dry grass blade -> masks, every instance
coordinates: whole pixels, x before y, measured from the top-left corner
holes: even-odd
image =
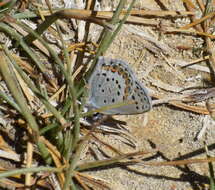
[[[208,110],[204,107],[196,106],[186,105],[188,104],[178,102],[176,101],[171,101],[169,102],[170,104],[182,109],[196,113],[203,114],[207,114],[205,115],[209,114]]]
[[[35,101],[35,95],[34,97],[33,93],[29,88],[25,82],[16,70],[14,68],[14,72],[16,76],[17,80],[17,81],[19,84],[23,92],[23,93],[25,96],[28,102],[32,109],[33,107],[34,109],[34,105],[35,104],[31,103]]]
[[[191,2],[193,1],[187,0],[183,0],[187,9],[190,11],[195,11],[196,9],[195,5]],[[199,25],[195,26],[195,28],[200,32],[204,31],[203,30],[201,26]],[[191,16],[191,19],[193,23],[196,23],[196,21],[195,16]],[[188,28],[184,27],[186,28],[183,27],[183,29],[188,29],[189,27]],[[195,24],[192,26],[197,25]]]
[[[142,10],[132,10],[130,14],[127,19],[126,23],[142,24],[147,25],[155,25],[155,26],[159,24],[159,22],[151,19],[141,18],[145,16],[160,17],[164,17],[168,16],[177,17],[183,17],[189,15],[193,15],[196,13],[189,11],[184,11],[179,12],[173,11],[156,11],[150,10],[152,11]],[[105,22],[96,19],[99,19],[110,20],[112,17],[114,13],[110,11],[100,11],[82,10],[77,9],[79,10],[72,9],[74,10],[65,10],[65,12],[63,12],[59,13],[59,17],[69,18],[73,18],[83,20],[88,20],[104,26],[108,26]],[[40,12],[45,16],[50,16],[50,12],[45,11]],[[123,11],[120,15],[119,19],[122,19],[126,12],[127,11]],[[137,15],[139,16],[134,16]]]
[[[77,175],[74,176],[77,181],[82,187],[84,190],[90,190],[86,184],[85,185],[84,181],[82,181],[80,177]]]
[[[129,132],[122,128],[118,128],[117,129],[118,125],[116,125],[117,127],[114,126],[114,127],[109,126],[105,125],[100,125],[102,126],[98,126],[96,131],[101,132],[107,134],[112,134],[114,135],[116,139],[118,139],[125,144],[129,145],[131,147],[135,148],[136,146],[136,142],[134,138],[130,133],[129,135]]]
[[[179,33],[191,35],[196,35],[205,37],[209,37],[211,39],[215,39],[215,35],[204,32],[200,32],[192,29],[188,30],[183,29],[169,28],[165,28],[165,30],[162,30],[162,32],[167,33]]]
[[[27,161],[26,166],[26,168],[30,168],[32,166],[33,156],[33,144],[30,142],[28,142],[27,145],[27,154],[26,163]],[[32,175],[31,173],[27,173],[25,176],[25,184],[26,186],[30,186],[32,183]]]
[[[131,10],[130,15],[128,18],[129,20],[130,16],[138,15],[139,16],[145,16],[162,17],[170,16],[177,17],[181,17],[191,15],[195,15],[195,12],[189,11],[169,11],[151,10]],[[73,9],[74,12],[78,11],[77,12],[84,15],[85,17],[89,17],[93,15],[97,18],[107,19],[111,19],[113,15],[113,11],[101,11],[83,10],[77,10]],[[42,11],[43,15],[46,16],[50,16],[50,12],[46,11]],[[126,14],[126,12],[127,11],[123,10],[120,15],[120,20],[122,17],[122,16]]]
[[[92,134],[93,139],[100,143],[101,144],[105,146],[115,153],[119,154],[120,155],[123,153],[119,150],[115,148],[109,144],[103,141],[96,136],[97,135]]]
[[[14,59],[21,68],[23,68],[23,70],[24,70],[33,77],[36,78],[36,75],[34,74],[34,70],[32,66],[27,62],[23,60],[18,56],[15,54],[11,54]]]
[[[98,179],[97,179],[86,174],[81,173],[77,172],[76,171],[75,177],[82,180],[84,183],[89,184],[90,187],[93,187],[93,189],[100,189],[109,190],[113,190],[113,188],[111,186],[113,185],[109,184],[107,184],[109,183],[102,180]]]
[[[197,159],[181,160],[174,161],[160,162],[144,162],[143,165],[161,166],[170,166],[185,165],[192,164],[205,163],[214,162],[215,160],[215,158],[213,157],[209,158],[201,159]]]
[[[187,0],[182,0],[183,2],[187,4],[190,8],[195,9],[195,5],[191,2],[193,1]]]
[[[20,155],[17,154],[13,152],[3,151],[5,150],[0,150],[0,157],[3,158],[8,159],[19,162],[20,160]]]
[[[62,168],[63,166],[62,162],[66,163],[65,162],[65,161],[62,157],[62,156],[55,146],[54,146],[47,140],[43,137],[40,137],[40,140],[48,147],[49,153],[50,153],[55,164],[57,168]],[[59,173],[57,174],[61,185],[62,188],[65,181],[65,177],[63,173]]]
[[[81,20],[85,20],[96,23],[105,27],[109,28],[110,25],[103,20],[97,19],[91,11],[91,13],[87,10],[80,10],[71,9],[67,10],[64,10],[56,12],[50,16],[41,24],[37,27],[36,32],[37,33],[40,35],[41,34],[54,22],[58,19],[62,18],[66,18],[69,19],[73,18]],[[37,38],[31,34],[30,34],[25,37],[24,36],[24,41],[28,42],[29,44],[35,40]]]
[[[204,4],[202,0],[197,0],[197,2],[203,14],[205,12],[205,8]]]
[[[102,167],[114,164],[118,164],[124,161],[124,160],[132,158],[136,156],[141,156],[155,152],[156,151],[136,151],[136,152],[124,154],[123,155],[119,155],[115,157],[113,157],[109,159],[102,160],[89,162],[78,165],[77,168],[78,171],[86,170],[99,167]]]
[[[188,62],[181,60],[173,60],[173,62],[174,62],[179,66],[182,68],[186,68],[187,66],[187,68],[203,72],[208,73],[210,73],[211,72],[209,68],[205,66],[197,65],[196,64],[203,61],[207,61],[209,58],[209,56],[204,56],[206,57],[201,58]]]
[[[207,88],[209,89],[204,89],[196,90],[193,92],[192,92],[185,97],[184,97],[183,101],[186,102],[199,102],[204,101],[213,97],[215,97],[215,88]]]
[[[190,24],[187,24],[187,25],[180,28],[181,29],[183,30],[188,29],[201,23],[207,20],[208,19],[209,19],[215,16],[215,12],[213,12],[209,13],[209,14],[205,16],[200,19],[196,19],[195,21]],[[200,32],[202,32],[201,30]]]
[[[36,39],[33,43],[38,49],[48,56],[50,56],[50,54],[48,50],[37,40]],[[26,36],[28,33],[24,30],[22,30],[24,29],[15,23],[9,22],[10,25],[20,33],[24,36]]]
[[[176,101],[174,97],[172,101],[172,98],[166,97],[168,98],[163,98],[165,97],[161,94],[153,94],[153,98],[154,97],[159,99],[158,103],[155,104],[167,103],[176,107],[189,111],[196,113],[204,114],[208,115],[209,113],[207,109],[205,108],[207,107],[194,106],[183,103],[181,101],[177,100]]]

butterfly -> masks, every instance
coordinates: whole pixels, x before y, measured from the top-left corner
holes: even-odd
[[[121,60],[115,59],[106,58],[102,56],[99,58],[96,66],[88,81],[89,90],[88,97],[87,105],[95,109],[101,108],[105,106],[110,106],[110,109],[105,110],[100,112],[104,114],[117,115],[121,115],[140,114],[146,112],[150,110],[152,106],[150,97],[147,90],[139,81],[136,77],[134,73],[131,69],[128,64]]]

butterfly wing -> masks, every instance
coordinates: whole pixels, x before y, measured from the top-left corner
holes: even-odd
[[[100,57],[96,67],[88,82],[89,86],[89,92],[88,105],[94,108],[102,108],[100,107],[127,102],[133,102],[132,104],[124,105],[120,107],[110,109],[102,112],[106,114],[135,114],[142,113],[148,111],[151,107],[151,100],[146,90],[136,79],[132,71],[127,64],[120,60],[112,59],[107,59],[103,57]]]
[[[103,68],[101,68],[101,60],[97,63],[98,65],[95,69],[89,80],[88,85],[89,83],[89,92],[88,105],[90,105],[94,108],[100,108],[104,106],[107,106],[112,104],[121,103],[123,102],[124,92],[126,85],[122,77],[118,73],[111,70],[106,70]],[[119,114],[113,109],[105,111],[102,113],[111,114]]]
[[[134,104],[131,104],[129,109],[131,113],[129,114],[135,114],[142,113],[146,112],[150,110],[152,106],[151,101],[151,99],[146,88],[142,85],[141,84],[139,81],[135,80],[134,89],[132,93],[129,97],[128,99],[134,101]]]

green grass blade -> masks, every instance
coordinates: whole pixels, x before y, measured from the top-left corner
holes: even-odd
[[[0,67],[0,71],[10,91],[20,108],[22,114],[29,124],[30,127],[32,128],[34,140],[37,141],[39,136],[39,128],[36,122],[36,121],[31,113],[31,112],[28,107],[27,103],[22,92],[20,88],[11,64],[9,59],[7,58],[6,54],[2,51],[0,51],[1,61]]]
[[[46,172],[62,172],[63,168],[47,167],[42,166],[38,167],[30,168],[26,168],[16,169],[0,173],[0,179],[8,177],[15,175],[30,173],[43,172],[43,171]]]

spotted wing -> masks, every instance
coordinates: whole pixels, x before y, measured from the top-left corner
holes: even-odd
[[[122,77],[115,72],[110,71],[96,70],[92,75],[90,78],[89,83],[89,99],[88,104],[95,108],[101,108],[101,107],[123,102],[124,100],[124,92],[126,88],[126,85]],[[111,114],[118,114],[112,109],[104,112],[102,113]]]
[[[94,71],[89,80],[89,95],[88,104],[94,108],[101,108],[101,107],[125,102],[129,105],[124,105],[120,107],[115,108],[104,111],[103,113],[108,114],[136,114],[145,112],[151,109],[151,100],[148,95],[147,91],[137,80],[134,75],[132,71],[127,64],[120,60],[112,59],[107,59],[103,57],[100,57],[96,67]]]

